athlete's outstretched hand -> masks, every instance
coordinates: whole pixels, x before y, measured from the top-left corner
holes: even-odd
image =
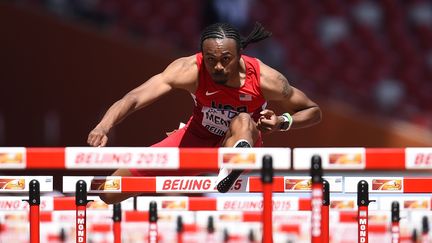
[[[274,111],[267,109],[264,110],[260,112],[261,115],[257,123],[257,127],[261,132],[266,133],[270,133],[275,131],[279,131],[280,122],[278,117],[274,112]]]
[[[108,141],[107,131],[103,129],[96,127],[89,133],[87,143],[92,146],[95,147],[105,147]]]

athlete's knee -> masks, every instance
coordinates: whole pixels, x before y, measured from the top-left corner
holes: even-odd
[[[240,113],[235,117],[233,118],[231,122],[231,126],[240,125],[248,125],[254,122],[253,121],[253,120],[249,113]]]
[[[258,131],[256,128],[255,123],[249,113],[240,113],[234,118],[232,120],[230,125],[230,129],[229,129],[231,134],[248,132],[249,133],[257,133]]]

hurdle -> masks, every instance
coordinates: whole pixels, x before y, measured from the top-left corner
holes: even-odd
[[[53,198],[55,208],[48,209],[51,210],[74,210],[74,200],[73,196],[68,198]],[[254,220],[255,221],[260,221],[261,215],[256,213],[254,214],[250,214],[246,217],[248,221]],[[163,199],[164,197],[162,197],[158,204],[161,204],[161,202],[169,203],[175,201],[176,197],[166,197],[167,200]],[[153,197],[138,197],[138,200],[142,202],[140,204],[148,202]],[[143,212],[126,211],[127,217],[131,216],[132,214],[139,213],[145,213]],[[388,205],[389,200],[390,202],[394,198],[386,198],[382,203]],[[374,227],[369,230],[373,231],[380,230],[380,228]],[[424,198],[424,201],[431,201],[430,197],[428,198]],[[188,210],[188,206],[183,208],[180,208],[180,210]],[[214,207],[213,210],[217,210],[221,208]],[[173,208],[166,208],[165,210],[173,210]],[[220,198],[211,198],[216,201]],[[293,207],[289,210],[298,210]],[[229,209],[236,209],[229,207],[225,209],[231,210]],[[144,208],[139,208],[139,210],[147,210]],[[101,210],[96,208],[95,209],[89,208],[92,210]],[[385,210],[385,208],[377,208],[377,209]],[[148,220],[148,216],[146,216],[144,220]],[[201,202],[205,202],[207,199],[205,200],[201,200]],[[132,207],[129,207],[129,210],[132,210]],[[287,208],[278,208],[283,210]],[[407,202],[414,198],[408,199]],[[353,214],[353,218],[357,218]],[[305,210],[309,210],[306,207]],[[237,198],[231,199],[236,200]],[[143,201],[139,199],[144,199]],[[406,204],[405,202],[401,204]],[[198,210],[200,209],[196,208],[198,212]],[[255,208],[256,212],[258,210]],[[172,206],[173,204],[169,205]]]
[[[176,179],[171,183],[172,177],[167,178],[165,177],[162,183],[162,190],[158,186],[158,177],[133,177],[87,178],[79,177],[80,179],[74,183],[73,178],[67,177],[63,182],[64,192],[71,192],[67,185],[76,184],[75,193],[80,192],[76,194],[77,208],[77,242],[86,242],[85,221],[86,220],[78,217],[85,217],[85,206],[87,203],[87,191],[109,193],[114,191],[125,192],[160,192],[167,188],[171,189],[175,192],[181,192],[185,190],[189,192],[216,192],[215,185],[217,177],[207,178],[203,177],[199,179],[199,177],[192,178],[190,177],[185,178],[183,177]],[[273,242],[272,233],[272,210],[273,176],[272,157],[265,154],[262,158],[262,164],[261,182],[258,177],[248,180],[248,184],[244,190],[251,192],[263,192],[263,219],[262,223],[263,227],[263,242],[268,243]],[[149,242],[157,242],[157,226],[156,222],[157,216],[157,206],[156,202],[152,201],[149,208],[150,216],[150,223]],[[235,184],[232,190],[237,190],[241,189],[241,185]],[[86,183],[85,179],[90,180],[90,183]],[[184,186],[183,181],[187,182]]]
[[[75,169],[84,170],[130,168],[156,170],[219,169],[221,165],[228,165],[232,164],[223,161],[223,155],[230,152],[232,148],[172,148],[126,147],[107,147],[101,148],[79,147],[51,148],[8,147],[7,150],[11,157],[20,158],[19,160],[2,162],[2,169],[24,170],[29,169]],[[322,170],[343,170],[354,171],[358,170],[415,171],[432,170],[431,148],[366,148],[362,147],[340,148],[321,148],[296,148],[292,150],[288,148],[252,148],[257,155],[255,161],[249,161],[248,165],[232,165],[237,168],[254,169],[259,169],[261,165],[260,157],[266,154],[273,154],[274,170],[310,170],[309,160],[314,155],[319,155],[323,159]],[[286,161],[291,161],[291,151],[293,160],[292,165]],[[381,163],[390,159],[393,163]]]
[[[0,181],[0,193],[28,193],[28,199],[21,199],[29,205],[29,213],[28,213],[30,233],[29,232],[30,237],[29,238],[31,243],[39,243],[40,241],[40,192],[51,192],[53,189],[53,180],[52,176],[1,176]]]
[[[98,169],[103,168],[120,168],[124,167],[129,168],[164,169],[189,169],[198,167],[203,158],[210,163],[203,167],[214,169],[224,165],[223,155],[229,152],[222,152],[218,149],[212,149],[199,151],[200,155],[195,158],[195,149],[184,150],[176,148],[170,152],[158,151],[127,149],[123,152],[119,150],[111,153],[109,149],[96,151],[97,147],[86,150],[79,148],[42,149],[23,148],[15,151],[17,153],[24,153],[23,163],[16,165],[6,165],[5,168],[18,169],[48,168],[48,156],[56,162],[50,164],[50,168]],[[299,171],[305,170],[308,166],[304,161],[315,153],[323,158],[323,169],[331,171],[346,170],[350,171],[365,170],[390,170],[395,171],[399,170],[424,171],[431,169],[430,156],[432,150],[427,148],[382,149],[358,148],[324,148],[320,149],[310,148],[295,148],[293,152],[293,168],[285,164],[282,170],[288,170],[293,169]],[[432,191],[430,178],[390,177],[377,177],[371,178],[364,178],[371,186],[370,193],[396,193],[403,194],[428,193]],[[160,178],[153,178],[150,182],[156,185],[163,181],[161,189],[155,187],[147,190],[150,192],[184,192],[188,189],[197,189],[206,183],[189,181],[181,183],[180,177],[170,181]],[[263,187],[258,178],[248,180],[244,179],[236,185],[239,189],[231,192],[262,192]],[[290,192],[286,185],[286,177],[275,177],[272,192]],[[338,192],[348,193],[355,192],[346,185],[356,185],[357,179],[346,176],[342,178],[345,185]],[[344,155],[346,160],[341,164],[332,160],[336,157],[341,158],[340,154]],[[290,158],[290,153],[285,150],[276,150],[283,154],[284,158]],[[325,204],[321,208],[321,219],[324,219]],[[133,191],[138,189],[128,189],[123,187],[119,192]],[[334,185],[330,179],[329,185],[334,193]],[[392,159],[392,163],[380,163],[384,160]],[[216,192],[209,189],[201,192]],[[378,183],[385,184],[385,187],[380,187]],[[245,166],[249,169],[256,169],[253,166],[249,167]],[[323,220],[320,227],[325,227]],[[292,192],[301,192],[300,190],[292,190]],[[240,168],[235,164],[232,168]],[[310,203],[310,201],[305,200],[305,204]],[[37,161],[46,161],[41,164]],[[123,178],[119,179],[123,183]],[[129,178],[124,178],[126,182]]]
[[[423,179],[419,179],[422,181],[426,180],[425,179],[424,177]],[[83,185],[85,185],[84,182]],[[199,203],[194,203],[197,204]],[[257,188],[256,190],[258,190]],[[201,209],[203,209],[202,207]],[[427,178],[426,177],[426,179],[427,179]],[[86,184],[87,184],[87,183],[86,182]],[[201,200],[201,202],[202,202],[202,201]],[[192,202],[192,204],[193,204],[193,203]]]

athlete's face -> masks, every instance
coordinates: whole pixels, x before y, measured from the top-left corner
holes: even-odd
[[[211,38],[203,41],[202,48],[204,63],[207,70],[211,76],[214,81],[219,84],[225,84],[234,76],[236,72],[238,73],[239,58],[240,58],[235,40],[229,38],[219,39],[215,38]]]

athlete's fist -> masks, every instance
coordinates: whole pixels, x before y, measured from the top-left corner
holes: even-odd
[[[105,147],[108,141],[107,133],[109,133],[104,129],[103,129],[96,127],[89,133],[87,141],[88,144],[94,147]]]
[[[257,123],[257,127],[260,131],[264,133],[268,133],[279,130],[280,121],[278,116],[274,113],[274,111],[267,109],[264,110],[260,112],[260,116],[261,115]]]

